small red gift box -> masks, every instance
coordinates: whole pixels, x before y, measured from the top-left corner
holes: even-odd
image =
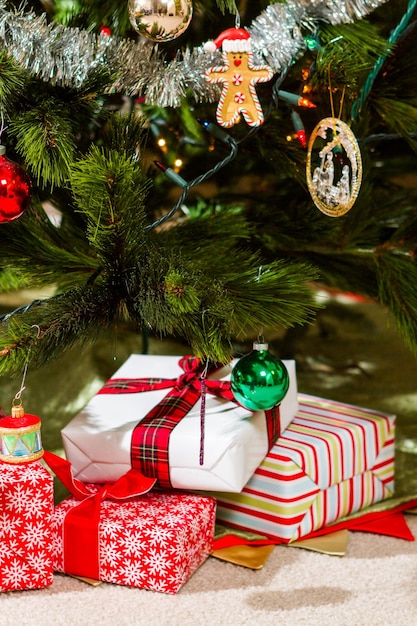
[[[53,565],[51,539],[51,525],[54,506],[53,491],[53,478],[38,460],[30,463],[14,464],[0,462],[0,591],[10,591],[48,587],[53,581]]]
[[[210,554],[214,538],[215,502],[213,498],[183,493],[167,493],[155,492],[140,496],[129,502],[102,501],[97,531],[98,553],[98,568],[93,578],[108,582],[162,592],[175,594]],[[56,571],[91,577],[91,571],[87,569],[87,562],[96,546],[79,553],[79,563],[75,570],[68,571],[66,565],[67,552],[76,552],[77,546],[65,543],[65,519],[68,512],[79,505],[79,501],[72,497],[56,506],[54,518],[54,566]]]
[[[54,567],[56,571],[149,590],[175,594],[195,571],[208,557],[213,548],[216,504],[214,497],[176,491],[143,493],[153,486],[155,481],[145,478],[132,469],[112,485],[85,485],[76,479],[65,480],[54,458],[48,454],[47,462],[76,496],[68,498],[56,506],[53,521],[53,537]],[[63,465],[68,462],[61,460],[57,462]]]

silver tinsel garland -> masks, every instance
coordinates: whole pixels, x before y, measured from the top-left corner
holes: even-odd
[[[147,103],[161,106],[179,107],[187,90],[197,102],[215,101],[219,95],[218,86],[207,83],[203,72],[220,61],[220,53],[206,54],[202,46],[177,52],[176,58],[168,62],[161,51],[149,41],[142,38],[138,41],[115,38],[107,35],[96,35],[84,30],[48,23],[45,15],[39,16],[21,9],[14,11],[6,10],[5,3],[0,1],[0,46],[7,51],[19,65],[43,80],[59,85],[81,89],[95,69],[105,67],[115,79],[108,89],[108,94],[115,91],[129,95],[143,95]],[[272,4],[254,20],[248,29],[251,35],[255,63],[267,63],[275,73],[280,73],[306,50],[305,34],[314,31],[319,20],[335,25],[350,22],[364,17],[388,0],[287,0],[287,2]]]

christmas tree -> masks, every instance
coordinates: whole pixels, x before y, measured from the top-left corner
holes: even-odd
[[[28,2],[16,9],[13,2],[0,2],[0,78],[2,177],[14,179],[13,193],[0,190],[0,292],[49,288],[49,295],[6,313],[0,319],[0,375],[21,372],[26,362],[35,369],[74,346],[86,344],[124,324],[157,337],[180,337],[198,357],[225,363],[233,353],[235,340],[271,328],[304,327],[322,306],[320,291],[336,289],[362,295],[388,308],[410,349],[417,349],[417,318],[415,246],[417,242],[416,189],[396,183],[396,175],[415,172],[417,97],[414,1],[340,0],[239,3],[227,0],[169,2],[48,0]],[[228,54],[240,54],[240,64],[248,61],[238,78],[228,76]]]

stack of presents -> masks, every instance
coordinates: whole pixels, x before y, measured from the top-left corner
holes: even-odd
[[[216,529],[230,537],[256,536],[259,544],[288,544],[332,530],[338,522],[393,496],[395,416],[298,393],[294,361],[284,361],[290,380],[287,393],[279,405],[267,410],[250,411],[235,401],[230,389],[230,373],[233,363],[202,378],[202,364],[193,357],[132,355],[87,405],[62,431],[66,459],[42,450],[37,417],[18,411],[0,419],[0,591],[40,588],[52,584],[54,572],[175,594],[217,546]],[[72,495],[54,505],[53,475],[57,476]]]

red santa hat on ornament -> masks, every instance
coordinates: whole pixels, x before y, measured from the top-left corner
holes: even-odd
[[[203,47],[206,53],[214,53],[218,48],[222,47],[223,52],[230,52],[234,53],[245,52],[251,52],[251,40],[249,32],[243,28],[231,28],[224,31],[213,41],[206,42]]]

